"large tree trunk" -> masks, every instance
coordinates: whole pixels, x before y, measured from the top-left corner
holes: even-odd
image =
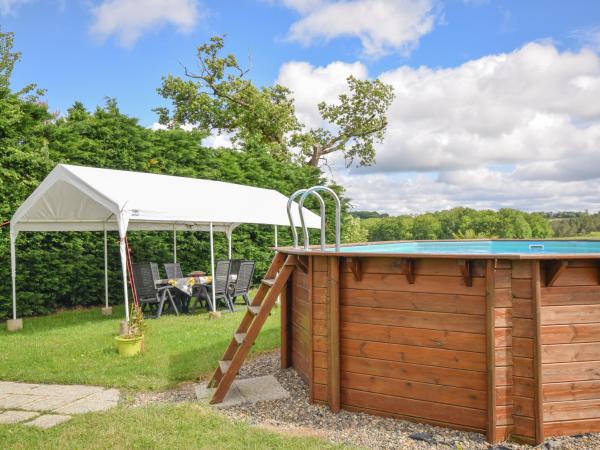
[[[318,167],[322,153],[322,145],[320,144],[315,144],[313,147],[313,152],[311,157],[307,164],[310,166],[314,167]]]

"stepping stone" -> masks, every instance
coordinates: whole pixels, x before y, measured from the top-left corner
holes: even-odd
[[[5,424],[9,424],[22,422],[30,419],[39,415],[40,414],[36,412],[26,411],[12,411],[10,410],[0,414],[0,423]]]
[[[47,396],[55,396],[66,397],[76,399],[104,391],[102,387],[78,385],[39,385],[31,390],[31,394]]]
[[[120,398],[120,393],[118,389],[106,389],[99,392],[93,394],[84,398],[87,400],[93,400],[113,402],[118,402]]]
[[[9,394],[0,399],[0,409],[27,409],[27,405],[40,400],[44,398],[40,396],[18,394]]]
[[[0,381],[0,396],[3,394],[26,394],[31,393],[31,390],[40,386],[39,384],[22,383],[12,382]]]
[[[78,398],[73,398],[57,396],[45,396],[27,405],[27,409],[35,411],[49,411],[57,409],[68,405],[74,402]]]
[[[263,376],[234,381],[228,393],[224,398],[223,402],[214,406],[221,408],[235,406],[243,404],[253,404],[260,401],[270,401],[289,397],[289,393],[284,389],[273,375]],[[199,400],[209,400],[214,389],[206,389],[206,383],[196,386],[196,395]]]
[[[67,414],[80,414],[84,413],[102,411],[110,409],[117,406],[117,401],[111,401],[92,399],[86,397],[73,402],[61,407],[55,409],[54,411],[58,413]]]
[[[71,419],[71,416],[67,415],[48,414],[42,415],[31,421],[24,424],[24,425],[38,427],[38,428],[47,429],[55,426],[59,424],[67,421]]]

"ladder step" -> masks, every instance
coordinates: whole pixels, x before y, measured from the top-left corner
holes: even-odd
[[[262,283],[270,287],[272,287],[274,284],[276,280],[275,278],[270,278],[272,279],[262,279]]]
[[[246,333],[235,333],[234,336],[234,338],[239,345],[240,345],[244,342],[246,335]]]
[[[219,366],[222,373],[223,374],[225,374],[228,370],[231,364],[231,361],[227,360],[223,360],[219,361]]]
[[[257,315],[259,314],[261,307],[259,306],[249,306],[248,309],[249,312],[256,316]]]

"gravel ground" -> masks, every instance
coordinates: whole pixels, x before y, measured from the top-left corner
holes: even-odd
[[[529,446],[507,443],[491,446],[485,442],[485,437],[479,433],[465,432],[365,414],[342,411],[337,414],[331,413],[327,407],[309,404],[307,387],[293,369],[281,370],[279,366],[279,351],[261,355],[245,363],[239,374],[239,379],[272,374],[290,394],[289,398],[227,408],[217,409],[223,414],[235,420],[241,420],[264,428],[296,435],[318,436],[336,443],[342,443],[372,449],[488,449],[504,450],[533,449]],[[134,406],[142,406],[146,404],[158,402],[177,402],[196,401],[192,384],[171,391],[138,394],[133,401]],[[587,434],[574,437],[551,439],[538,448],[567,450],[600,449],[600,434]]]

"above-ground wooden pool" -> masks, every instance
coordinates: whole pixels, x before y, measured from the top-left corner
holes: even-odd
[[[293,367],[308,384],[311,402],[327,404],[334,411],[345,409],[485,433],[490,443],[512,438],[530,443],[541,443],[546,437],[600,431],[600,289],[599,278],[600,242],[581,241],[435,241],[427,243],[411,242],[343,246],[339,251],[318,249],[278,248],[278,252],[299,255],[299,262],[282,295],[282,367]]]

